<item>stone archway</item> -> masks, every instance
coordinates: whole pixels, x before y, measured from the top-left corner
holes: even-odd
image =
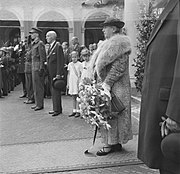
[[[84,25],[84,29],[85,45],[88,47],[89,44],[93,43],[97,43],[100,41],[98,40],[102,40],[104,39],[103,37],[102,28],[100,27],[100,23],[101,23],[110,15],[103,12],[97,12],[93,14],[88,17]]]
[[[68,22],[67,22],[65,17],[61,14],[55,11],[49,11],[49,12],[42,14],[39,18],[37,22],[37,27],[41,29],[43,31],[42,34],[42,39],[45,43],[46,42],[45,37],[46,33],[51,30],[55,31],[57,34],[57,40],[62,43],[62,42],[66,41],[67,43],[69,40],[69,27]]]
[[[20,22],[16,15],[13,13],[6,10],[1,10],[0,13],[0,47],[3,46],[5,46],[14,45],[17,40],[20,36],[21,35],[20,26]]]

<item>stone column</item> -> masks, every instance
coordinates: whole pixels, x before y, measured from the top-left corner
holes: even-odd
[[[137,0],[125,0],[124,18],[126,26],[125,24],[125,26],[127,30],[127,34],[130,38],[132,43],[132,52],[130,56],[130,62],[129,60],[130,66],[130,71],[131,85],[134,86],[134,78],[135,68],[132,66],[133,62],[134,57],[135,59],[136,53],[136,37],[137,31],[135,25],[136,22],[138,22],[138,14],[139,8]]]
[[[74,31],[73,28],[69,28],[69,45],[71,41],[71,40],[74,35]]]
[[[81,28],[82,24],[82,23],[79,19],[78,21],[74,21],[74,36],[78,37],[80,45],[82,44],[82,32],[81,34],[82,26]]]
[[[134,82],[135,78],[134,75],[136,68],[131,65],[134,63],[133,60],[136,56],[136,47],[137,43],[136,39],[137,35],[137,30],[135,26],[135,25],[139,20],[140,3],[145,3],[148,8],[149,0],[125,0],[125,12],[124,17],[126,25],[125,28],[126,26],[128,36],[131,38],[132,46],[132,54],[130,56],[130,61],[129,59],[130,66],[130,70],[131,86],[134,87],[135,87]]]
[[[24,6],[23,10],[24,8],[24,22],[23,20],[24,26],[24,33],[25,37],[29,35],[29,32],[33,26],[33,22],[32,15],[33,17],[32,11],[33,13],[33,8],[32,7]]]
[[[24,40],[25,39],[25,35],[24,28],[22,25],[20,28],[20,32],[21,40]]]
[[[82,41],[82,44],[85,45],[85,28],[81,28]]]

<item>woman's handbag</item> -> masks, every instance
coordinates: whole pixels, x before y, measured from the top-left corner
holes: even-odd
[[[121,113],[125,108],[124,104],[122,102],[119,98],[118,99],[112,91],[111,93],[112,98],[111,101],[111,112],[116,112]]]

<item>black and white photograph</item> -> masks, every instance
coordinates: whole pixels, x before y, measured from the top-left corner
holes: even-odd
[[[180,174],[180,0],[174,0],[0,0],[0,173],[5,174]]]

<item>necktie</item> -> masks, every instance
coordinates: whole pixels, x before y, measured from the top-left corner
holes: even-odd
[[[51,49],[51,45],[49,45],[48,52],[49,55]]]

